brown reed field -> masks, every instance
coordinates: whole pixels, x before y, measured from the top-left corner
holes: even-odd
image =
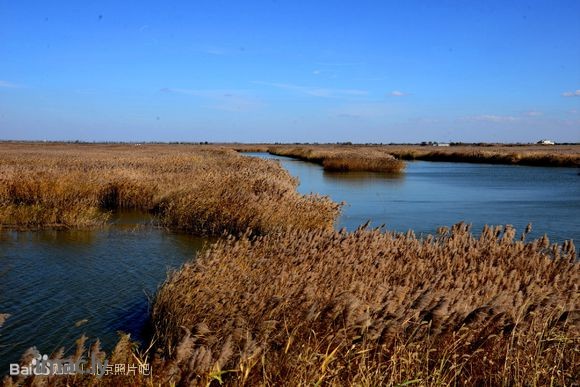
[[[255,145],[239,146],[233,147],[241,151],[256,150],[262,151],[266,150],[273,154],[291,157],[323,165],[328,158],[337,157],[342,158],[341,169],[346,170],[360,170],[375,171],[383,169],[387,172],[394,172],[401,171],[405,165],[401,163],[397,164],[384,158],[395,158],[399,160],[416,160],[479,163],[519,165],[561,167],[580,167],[580,145],[480,145],[462,145],[446,147],[407,145],[356,145],[322,144],[320,145],[278,145],[269,147]]]
[[[245,157],[230,149],[208,146],[174,145],[101,145],[0,143],[0,227],[27,229],[52,227],[61,228],[93,227],[105,224],[113,210],[138,210],[153,213],[162,226],[201,235],[220,235],[224,232],[233,233],[242,232],[249,228],[259,233],[282,227],[299,227],[304,228],[331,227],[339,210],[338,206],[327,198],[315,195],[303,196],[296,192],[298,181],[292,177],[276,162]]]
[[[295,180],[275,162],[240,156],[232,149],[214,146],[166,145],[86,145],[6,144],[0,145],[0,220],[4,228],[89,227],[106,223],[109,211],[130,208],[153,212],[164,226],[202,234],[231,233],[197,255],[191,262],[171,273],[159,289],[151,310],[152,340],[139,346],[124,334],[111,354],[104,354],[97,340],[91,344],[82,336],[69,356],[90,358],[92,354],[116,364],[151,364],[152,375],[94,377],[89,375],[4,378],[3,385],[93,386],[282,385],[420,385],[424,386],[445,385],[576,385],[580,377],[580,270],[573,242],[552,245],[547,237],[527,241],[528,229],[519,236],[512,227],[487,227],[476,237],[465,223],[440,229],[437,235],[417,239],[411,231],[405,234],[362,228],[353,232],[333,231],[332,224],[340,209],[326,197],[297,195]],[[27,351],[21,362],[28,365],[35,352]],[[66,352],[60,349],[52,358],[63,358]]]
[[[499,164],[557,167],[580,167],[580,145],[514,145],[510,146],[502,145],[472,146],[464,145],[445,147],[423,146],[398,146],[381,146],[382,150],[402,160],[418,160]]]
[[[222,239],[168,277],[158,293],[152,312],[154,335],[148,348],[139,348],[124,334],[109,359],[130,364],[150,363],[153,371],[151,376],[95,376],[38,377],[4,380],[5,385],[145,385],[154,386],[221,385],[247,386],[262,385],[367,385],[443,385],[504,386],[577,385],[580,369],[580,271],[573,243],[551,244],[546,237],[530,241],[510,227],[486,227],[477,238],[464,223],[449,228],[442,228],[438,235],[419,239],[411,232],[400,234],[362,228],[353,232],[325,230],[288,230],[255,237],[249,233],[237,238]],[[96,341],[87,352],[85,338],[80,338],[73,356],[95,353],[105,358]],[[23,365],[33,357],[30,351],[23,356]],[[63,357],[62,350],[53,356]]]
[[[394,174],[401,173],[405,167],[405,163],[391,155],[376,149],[370,148],[363,150],[359,148],[346,149],[334,148],[302,147],[280,147],[277,146],[268,148],[268,152],[272,154],[291,157],[306,161],[313,162],[322,165],[325,171],[358,171],[381,172]]]
[[[525,234],[517,238],[514,228],[486,227],[479,237],[474,237],[466,225],[460,224],[433,237],[418,240],[411,232],[406,235],[363,229],[352,232],[294,230],[255,238],[250,236],[218,242],[194,261],[171,275],[159,292],[153,311],[156,345],[165,362],[157,364],[165,382],[204,384],[219,378],[233,385],[389,385],[417,383],[421,385],[571,385],[579,380],[580,272],[573,244],[551,245],[547,238],[526,242]]]

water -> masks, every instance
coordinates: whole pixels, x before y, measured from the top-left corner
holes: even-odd
[[[328,195],[335,201],[347,203],[336,227],[352,230],[370,220],[373,226],[385,225],[387,229],[401,231],[412,229],[418,234],[433,233],[441,226],[449,226],[462,221],[472,224],[474,232],[478,232],[485,224],[496,225],[512,224],[521,232],[529,222],[533,225],[532,237],[546,233],[553,241],[561,241],[568,239],[580,240],[580,177],[576,168],[556,168],[422,161],[408,162],[405,172],[398,176],[364,172],[325,172],[321,166],[289,158],[262,153],[246,153],[250,156],[279,160],[290,173],[300,179],[299,191],[304,194],[313,192]]]
[[[156,228],[144,223],[143,214],[130,214],[116,219],[113,225],[95,231],[78,231],[0,232],[0,313],[8,313],[12,315],[0,331],[0,375],[8,373],[8,363],[17,361],[27,348],[35,346],[43,353],[49,354],[62,346],[69,348],[83,333],[93,340],[98,337],[103,342],[103,348],[110,351],[118,339],[117,331],[130,332],[133,338],[140,339],[148,316],[149,300],[166,277],[168,269],[178,267],[185,261],[192,258],[197,250],[202,247],[205,240]]]

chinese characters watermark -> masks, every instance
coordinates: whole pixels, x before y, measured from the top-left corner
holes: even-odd
[[[82,374],[95,375],[100,378],[106,375],[117,375],[121,376],[140,375],[151,375],[150,365],[145,363],[135,364],[110,364],[108,360],[101,360],[94,354],[91,355],[90,362],[82,356],[78,360],[68,359],[51,359],[46,355],[38,355],[33,358],[30,364],[21,366],[20,364],[14,363],[10,363],[10,375],[21,375],[25,376],[42,375],[69,375]]]

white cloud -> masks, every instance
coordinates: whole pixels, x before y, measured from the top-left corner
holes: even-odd
[[[18,88],[22,87],[20,85],[9,82],[8,81],[0,80],[0,88]]]
[[[464,117],[463,120],[470,121],[484,122],[501,123],[511,122],[518,121],[518,118],[513,116],[491,115],[474,115],[476,116],[472,116]]]
[[[407,96],[411,94],[397,90],[395,90],[390,93],[391,96],[398,97]]]
[[[580,89],[573,91],[569,91],[562,93],[562,96],[565,97],[580,97]]]
[[[326,88],[305,86],[283,83],[277,83],[256,81],[255,84],[265,85],[281,89],[293,91],[315,97],[330,98],[358,97],[367,95],[369,91],[356,89],[348,89]]]
[[[537,111],[527,111],[529,112],[525,112],[524,115],[530,117],[535,117],[542,116],[543,114],[543,112]]]
[[[361,61],[362,62],[316,62],[317,65],[322,66],[336,66],[340,67],[347,66],[358,66],[363,65],[366,63]]]

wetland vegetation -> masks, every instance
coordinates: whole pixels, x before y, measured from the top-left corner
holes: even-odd
[[[89,375],[4,378],[5,385],[221,385],[385,385],[408,384],[431,385],[571,385],[578,379],[580,332],[580,270],[573,241],[555,244],[546,237],[528,239],[529,228],[517,231],[512,227],[486,227],[477,236],[463,223],[419,239],[412,231],[401,233],[363,227],[353,231],[332,229],[341,207],[324,196],[298,194],[297,181],[275,161],[240,156],[230,146],[146,145],[1,144],[0,151],[0,222],[5,229],[92,228],[105,225],[114,210],[135,209],[152,213],[161,226],[197,235],[223,236],[183,266],[171,272],[151,305],[151,336],[140,345],[124,334],[110,354],[102,351],[100,342],[81,337],[72,349],[55,351],[51,358],[98,358],[131,365],[151,364],[152,375],[94,377]],[[357,152],[307,152],[327,169],[329,158],[348,164]],[[391,162],[397,160],[377,149],[374,158]],[[29,364],[35,353],[27,350],[21,364]]]

